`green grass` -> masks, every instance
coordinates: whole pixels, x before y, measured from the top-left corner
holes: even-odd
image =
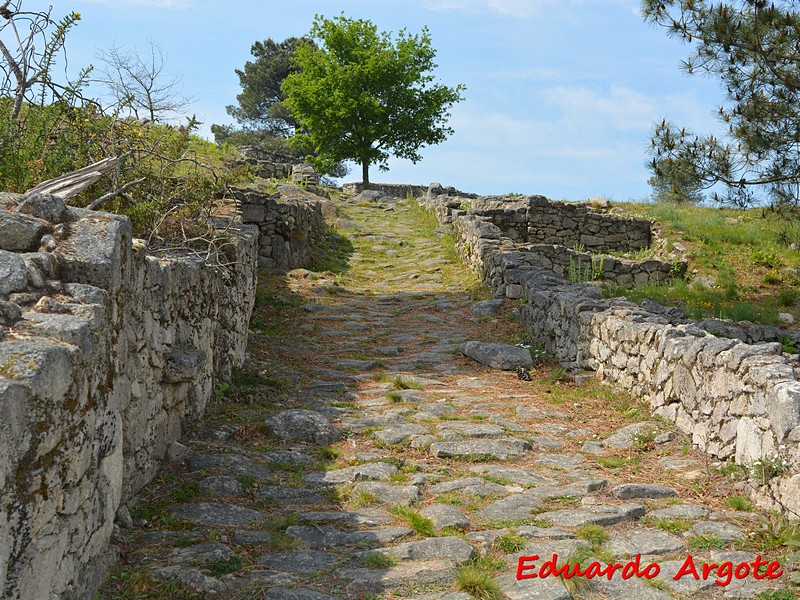
[[[362,557],[361,561],[363,565],[370,568],[381,569],[390,568],[400,563],[399,559],[395,556],[390,554],[379,552],[373,552]]]
[[[726,505],[730,508],[734,510],[741,511],[751,511],[755,510],[755,506],[752,503],[747,497],[739,495],[732,495],[725,500]]]
[[[596,525],[584,525],[577,528],[575,533],[578,538],[588,541],[592,546],[599,547],[609,539],[609,535],[604,527]]]
[[[469,593],[474,600],[501,600],[505,597],[499,585],[494,579],[494,569],[487,569],[485,565],[478,563],[472,563],[459,568],[456,574],[456,589]]]
[[[690,548],[698,550],[704,550],[712,548],[720,549],[725,547],[725,542],[719,538],[719,536],[713,533],[707,533],[694,536],[690,536],[687,540],[687,544]]]
[[[517,534],[506,534],[498,537],[494,542],[494,546],[501,552],[505,554],[509,554],[521,551],[526,547],[526,540]]]
[[[647,516],[642,519],[640,523],[668,532],[676,534],[681,534],[687,531],[691,528],[691,522],[684,519],[674,519],[656,518]]]
[[[393,515],[405,521],[407,525],[422,537],[435,537],[436,533],[433,522],[430,518],[424,516],[412,509],[402,506],[394,506],[388,510]]]

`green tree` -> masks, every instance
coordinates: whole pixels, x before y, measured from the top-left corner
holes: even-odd
[[[427,28],[418,35],[411,35],[402,29],[394,42],[389,32],[378,33],[376,26],[369,21],[348,19],[342,15],[333,19],[317,16],[310,33],[311,38],[319,41],[319,46],[301,43],[293,56],[297,71],[288,75],[282,87],[286,95],[286,103],[297,120],[301,137],[310,141],[315,150],[314,161],[323,172],[336,161],[352,160],[361,165],[363,182],[369,184],[369,165],[376,164],[384,171],[390,154],[416,162],[421,159],[419,150],[425,145],[442,143],[453,131],[446,124],[450,107],[462,99],[463,86],[449,87],[435,83],[431,72],[436,66],[433,61],[435,54]]]
[[[651,151],[653,180],[657,191],[664,189],[696,199],[701,191],[721,184],[725,194],[713,193],[716,200],[742,206],[767,198],[778,208],[797,208],[800,201],[800,15],[797,11],[798,0],[767,2],[763,0],[737,0],[726,2],[707,0],[643,0],[643,15],[647,22],[664,27],[669,35],[693,45],[693,53],[682,65],[687,74],[700,73],[719,79],[725,90],[725,103],[718,110],[718,117],[728,128],[722,140],[712,135],[699,135],[664,121],[654,129]]]
[[[252,44],[251,53],[255,60],[246,62],[243,69],[235,70],[243,91],[237,96],[238,106],[230,105],[225,109],[237,122],[247,130],[264,131],[275,137],[288,137],[293,134],[296,124],[291,112],[284,103],[285,96],[281,88],[283,82],[293,69],[291,58],[297,46],[301,43],[310,43],[309,40],[293,37],[278,43],[270,39]]]

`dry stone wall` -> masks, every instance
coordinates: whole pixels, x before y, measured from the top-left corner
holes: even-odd
[[[323,202],[331,202],[322,198],[310,199],[313,195],[296,186],[278,186],[283,189],[271,194],[253,189],[234,189],[234,197],[240,202],[243,222],[256,224],[259,229],[258,265],[261,267],[283,272],[296,268],[308,266],[313,261],[312,250],[320,245],[324,234]]]
[[[59,198],[45,196],[29,199],[4,193],[0,198],[0,596],[9,600],[88,598],[102,581],[110,558],[109,546],[118,507],[154,477],[171,443],[179,438],[187,423],[201,415],[216,386],[244,359],[250,313],[254,304],[258,227],[233,221],[219,221],[227,241],[203,261],[193,255],[148,253],[143,243],[132,238],[130,221],[126,217],[66,207]]]
[[[559,203],[544,204],[538,197],[533,201],[497,203],[494,199],[467,204],[460,198],[430,194],[423,201],[445,223],[452,223],[457,246],[463,257],[496,295],[523,299],[518,315],[532,341],[540,342],[568,368],[594,370],[600,379],[611,381],[649,400],[654,412],[673,422],[715,459],[732,460],[749,470],[760,464],[768,479],[750,477],[750,494],[764,506],[800,514],[800,387],[797,358],[783,354],[779,331],[747,324],[699,323],[687,322],[680,311],[647,302],[641,307],[622,298],[605,299],[594,285],[568,283],[564,278],[563,257],[577,258],[575,253],[562,246],[513,242],[523,240],[523,230],[530,236],[545,219],[536,218],[530,212],[533,207],[543,208],[553,229],[546,234],[566,240],[587,240],[580,225],[596,218],[575,219],[582,211],[566,205],[558,218]],[[615,263],[603,265],[605,278],[619,281],[630,276],[635,284],[661,280],[686,268],[650,261],[634,264],[613,259]],[[650,239],[640,223],[630,219],[633,234],[612,226],[593,231],[592,249],[604,250],[608,244],[638,244]],[[612,232],[609,240],[602,239],[601,232]],[[560,231],[557,224],[572,231]]]

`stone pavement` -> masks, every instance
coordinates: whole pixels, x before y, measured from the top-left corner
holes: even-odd
[[[702,579],[672,577],[691,555],[699,572],[703,564],[781,559],[781,551],[764,532],[761,520],[725,476],[664,423],[652,420],[635,400],[589,379],[573,383],[555,364],[533,367],[533,382],[520,381],[514,372],[491,369],[461,355],[465,341],[527,342],[512,319],[513,303],[469,300],[475,281],[433,235],[415,206],[348,204],[337,225],[355,245],[349,269],[337,275],[298,270],[283,278],[263,278],[247,362],[229,385],[220,387],[204,422],[171,449],[171,461],[156,480],[119,514],[121,563],[97,598],[211,598],[304,600],[414,598],[418,600],[620,598],[747,598],[786,585],[785,579],[732,578],[724,587],[713,582],[724,570]],[[575,561],[625,564],[640,554],[640,574],[623,579],[621,568],[612,577],[516,578],[520,556],[526,556],[524,575],[533,573],[555,554],[559,565]],[[651,562],[659,565],[659,574],[651,580],[640,575]]]

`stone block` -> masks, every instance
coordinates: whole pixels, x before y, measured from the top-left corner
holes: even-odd
[[[0,210],[0,249],[15,252],[22,252],[35,251],[39,247],[41,238],[51,229],[48,222],[26,215]]]

